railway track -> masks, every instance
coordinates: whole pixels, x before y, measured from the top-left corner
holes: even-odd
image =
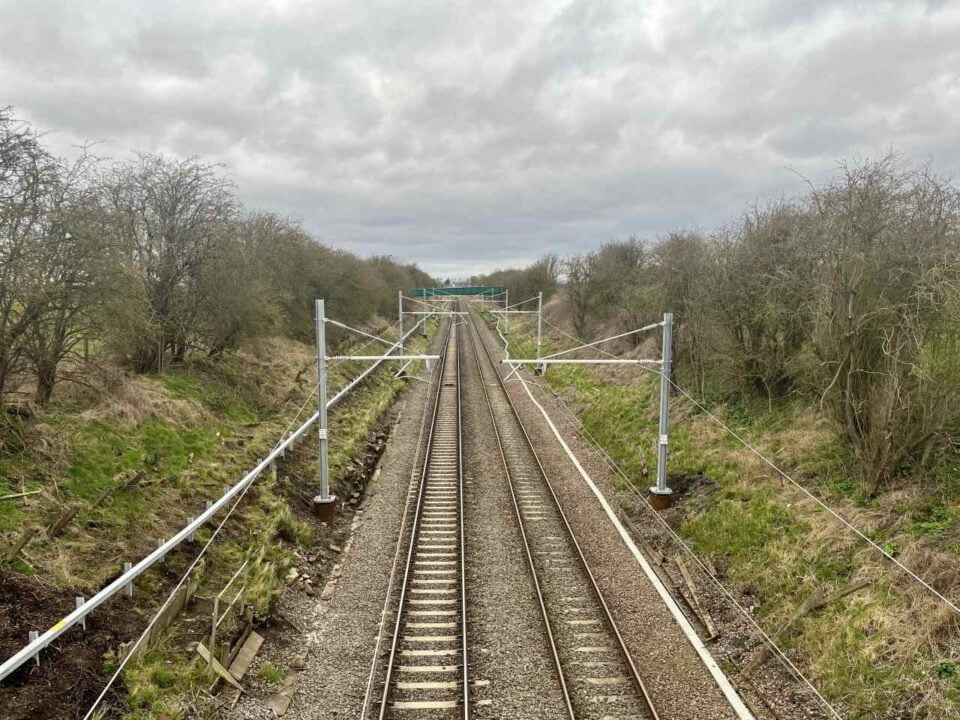
[[[419,482],[411,485],[409,531],[390,631],[386,636],[388,612],[384,614],[382,639],[388,640],[378,701],[372,700],[373,687],[369,687],[363,717],[392,718],[470,718],[470,706],[463,503],[464,492],[458,326],[451,324],[438,369],[432,413],[426,432]]]
[[[467,332],[494,428],[500,457],[509,482],[514,508],[563,694],[568,717],[572,720],[660,720],[657,712],[543,467],[476,325],[471,313]]]

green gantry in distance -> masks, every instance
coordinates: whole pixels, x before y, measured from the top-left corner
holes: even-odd
[[[445,287],[423,288],[416,288],[412,290],[412,297],[471,296],[480,295],[495,296],[503,293],[505,289],[501,286],[443,286]]]

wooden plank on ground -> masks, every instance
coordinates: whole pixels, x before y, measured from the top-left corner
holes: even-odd
[[[35,489],[37,490],[28,491],[0,496],[0,501],[26,497],[34,495],[40,493],[42,489]]]
[[[198,643],[196,648],[198,653],[221,678],[240,691],[245,692],[240,684],[227,668],[226,668],[214,657],[212,657],[209,651],[202,643]]]
[[[229,672],[238,680],[242,679],[260,648],[263,642],[263,637],[254,631],[249,634],[249,635],[235,658],[229,668]]]
[[[31,527],[25,530],[18,539],[11,542],[4,550],[4,560],[7,561],[13,560],[16,556],[20,554],[24,547],[37,532],[37,528]]]
[[[291,670],[285,680],[283,688],[278,692],[270,696],[267,700],[267,707],[278,717],[284,716],[291,702],[296,690],[296,683],[298,679],[298,673]]]
[[[718,637],[718,633],[710,615],[706,608],[701,602],[699,598],[691,575],[681,555],[677,554],[673,559],[680,570],[682,578],[690,594],[691,600],[698,614],[709,634],[707,641],[712,641]]]

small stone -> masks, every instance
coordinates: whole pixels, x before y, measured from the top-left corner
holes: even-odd
[[[334,593],[336,585],[334,581],[330,581],[326,583],[320,596],[321,600],[329,600]]]
[[[342,552],[342,548],[339,546],[335,544],[332,543],[328,546],[331,551],[338,553]]]
[[[295,582],[298,578],[300,574],[297,568],[293,566],[288,572],[286,576],[285,580],[287,584],[291,584]]]

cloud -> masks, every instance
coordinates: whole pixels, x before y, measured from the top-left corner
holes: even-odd
[[[200,156],[225,163],[246,203],[298,216],[321,239],[364,254],[388,252],[418,262],[428,270],[459,275],[532,260],[544,251],[573,252],[613,237],[652,237],[676,227],[710,228],[731,219],[752,201],[803,191],[798,175],[825,180],[843,156],[874,156],[894,147],[949,174],[960,167],[960,5],[955,2],[708,2],[608,0],[407,0],[218,1],[0,1],[0,104],[10,104],[45,131],[60,152],[83,140],[107,140],[101,150],[118,159],[137,149]]]

